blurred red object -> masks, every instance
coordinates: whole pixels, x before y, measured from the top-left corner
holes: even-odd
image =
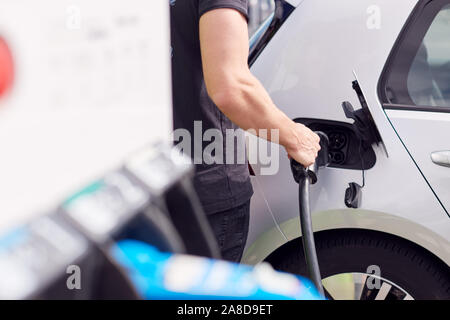
[[[4,39],[0,37],[0,98],[6,93],[11,86],[13,81],[14,76],[14,72],[13,59],[10,51]]]

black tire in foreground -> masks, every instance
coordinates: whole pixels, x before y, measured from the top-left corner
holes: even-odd
[[[335,284],[348,288],[348,278],[356,279],[352,294],[355,299],[367,300],[376,299],[396,300],[411,299],[450,299],[450,268],[442,261],[424,249],[404,239],[385,233],[354,229],[343,229],[316,233],[315,238],[321,273],[328,299],[338,298],[335,293],[340,291]],[[296,239],[270,256],[267,260],[278,270],[307,276],[301,239]],[[327,288],[327,284],[334,282],[333,288]],[[357,281],[361,282],[358,287]]]

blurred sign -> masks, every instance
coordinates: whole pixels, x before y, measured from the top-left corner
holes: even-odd
[[[169,15],[167,1],[130,0],[126,2],[118,0],[2,0],[0,15],[0,36],[8,46],[14,62],[14,80],[10,89],[0,101],[0,231],[29,219],[32,214],[45,210],[79,187],[120,164],[129,153],[160,139],[168,140],[172,122],[171,113]]]

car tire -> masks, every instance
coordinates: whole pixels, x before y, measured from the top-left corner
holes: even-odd
[[[376,298],[380,287],[370,289],[366,282],[373,273],[372,271],[378,267],[380,279],[392,285],[390,292],[384,295],[384,299],[450,299],[450,269],[445,263],[424,249],[406,240],[385,233],[363,230],[334,230],[316,233],[315,238],[322,279],[332,279],[332,276],[350,274],[366,275],[363,281],[361,295],[355,298],[363,300],[368,300]],[[301,239],[296,239],[270,257],[269,262],[278,270],[307,276]],[[333,299],[333,294],[327,297]],[[375,277],[371,277],[372,283]]]

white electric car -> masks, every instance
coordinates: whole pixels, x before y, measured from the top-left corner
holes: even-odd
[[[450,0],[286,0],[277,2],[275,13],[264,23],[251,40],[250,62],[252,71],[270,93],[277,106],[297,121],[328,134],[330,139],[331,165],[319,172],[319,182],[311,188],[311,203],[316,241],[323,282],[329,298],[337,299],[450,299],[450,9]],[[259,175],[261,164],[252,165],[257,175],[252,178],[255,192],[252,202],[250,232],[243,261],[252,265],[266,260],[281,270],[306,274],[300,237],[298,188],[292,176],[288,159],[280,152],[280,168],[276,175]]]

